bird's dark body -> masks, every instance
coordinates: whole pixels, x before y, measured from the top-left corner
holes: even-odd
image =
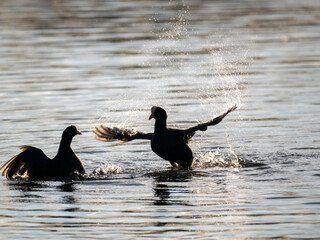
[[[176,162],[183,167],[189,167],[191,164],[193,159],[193,155],[191,150],[187,143],[185,136],[178,130],[166,128],[159,132],[155,132],[151,140],[151,147],[154,152],[163,159],[168,160],[174,167]]]

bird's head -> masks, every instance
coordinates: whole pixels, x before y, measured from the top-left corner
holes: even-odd
[[[157,120],[160,119],[165,120],[167,119],[167,115],[165,110],[162,108],[157,106],[153,106],[151,109],[151,114],[149,118],[150,121],[153,118]]]
[[[64,130],[63,135],[64,136],[71,138],[72,138],[77,135],[81,135],[83,134],[79,131],[77,129],[74,125],[72,125],[68,127]]]

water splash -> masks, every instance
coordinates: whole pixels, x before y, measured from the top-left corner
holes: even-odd
[[[226,154],[221,153],[218,148],[218,150],[214,151],[210,151],[203,154],[199,154],[194,158],[193,167],[196,168],[202,168],[200,169],[207,168],[217,167],[224,168],[234,168],[253,167],[264,166],[265,164],[258,162],[254,160],[248,160],[238,157],[235,152],[230,152],[230,151]]]
[[[232,33],[222,33],[217,30],[209,36],[200,37],[204,41],[195,41],[201,33],[194,31],[191,19],[192,11],[184,0],[179,1],[169,1],[165,7],[171,11],[157,12],[148,20],[152,26],[152,40],[145,42],[140,52],[141,62],[135,63],[142,66],[136,69],[137,75],[143,84],[137,86],[145,89],[142,93],[134,88],[129,88],[119,96],[117,100],[107,103],[106,113],[101,116],[101,121],[105,120],[126,126],[140,117],[142,112],[154,105],[164,106],[169,111],[175,111],[178,106],[180,111],[188,111],[187,107],[198,106],[191,109],[199,121],[203,121],[214,115],[223,111],[235,104],[241,107],[242,89],[240,85],[243,74],[242,68],[246,63],[246,57],[240,45],[235,41]],[[118,119],[117,112],[127,114]],[[108,115],[112,113],[112,118]]]
[[[100,166],[96,169],[95,169],[91,175],[96,176],[106,175],[113,174],[117,174],[121,172],[122,171],[121,167],[107,163],[103,164],[105,165]]]
[[[171,11],[158,12],[148,20],[153,26],[153,40],[146,42],[141,50],[141,67],[136,69],[137,74],[143,83],[137,82],[138,89],[144,87],[142,91],[135,88],[129,88],[117,99],[106,103],[104,112],[98,121],[109,126],[136,128],[143,131],[152,131],[152,124],[146,121],[146,117],[151,106],[156,105],[163,106],[169,113],[180,112],[174,119],[179,126],[183,127],[187,126],[186,120],[202,122],[220,114],[235,104],[240,108],[242,104],[244,86],[243,80],[248,62],[246,51],[236,39],[235,35],[219,29],[213,29],[212,35],[200,37],[204,40],[199,42],[198,32],[194,31],[191,19],[192,12],[186,2],[182,1],[170,1],[167,6]],[[230,146],[229,152],[235,151],[230,147],[236,140],[235,133],[229,134],[232,130],[233,126],[225,124],[225,132],[226,136],[225,143],[220,143]],[[196,148],[201,149],[201,138]],[[238,111],[232,114],[238,114],[238,121],[241,117]],[[95,121],[92,125],[98,125]]]
[[[193,167],[198,168],[210,168],[214,167],[229,168],[240,168],[241,166],[237,157],[228,157],[221,155],[220,150],[213,151],[215,152],[210,151],[203,154],[201,153],[197,155],[194,159]]]
[[[91,173],[82,174],[78,174],[76,173],[71,176],[73,180],[93,180],[104,179],[111,175],[116,174],[118,174],[122,172],[122,168],[118,166],[107,163],[104,163],[106,164],[100,166],[97,168]]]
[[[146,101],[153,102],[158,105],[166,106],[166,110],[175,111],[178,106],[180,112],[187,111],[190,106],[197,106],[192,108],[193,115],[197,115],[198,121],[204,121],[213,116],[224,111],[235,104],[240,108],[243,95],[241,82],[244,74],[243,68],[247,65],[247,58],[245,50],[243,50],[240,44],[235,41],[233,33],[219,32],[218,30],[211,35],[202,37],[203,41],[194,42],[194,39],[200,39],[197,35],[201,34],[192,29],[192,21],[188,21],[191,17],[192,13],[185,1],[170,2],[171,5],[176,4],[173,9],[178,9],[175,16],[171,16],[168,22],[162,23],[159,16],[153,18],[155,31],[153,33],[158,40],[145,44],[143,52],[145,56],[144,66],[159,69],[156,73],[149,76],[150,88],[146,95]]]
[[[99,109],[104,109],[103,112],[100,111],[96,114],[99,115],[99,120],[93,120],[90,122],[92,126],[103,123],[109,126],[126,127],[131,127],[136,126],[147,119],[146,114],[153,105],[166,106],[170,110],[167,100],[172,98],[166,94],[171,91],[170,86],[178,81],[172,75],[177,69],[180,73],[184,65],[184,59],[175,59],[175,54],[185,55],[186,48],[190,48],[186,41],[181,44],[181,39],[189,39],[189,32],[187,28],[188,24],[187,15],[189,14],[188,5],[183,1],[172,1],[168,2],[168,7],[174,9],[178,9],[167,16],[168,10],[163,13],[155,13],[151,18],[147,20],[152,26],[153,30],[151,33],[155,36],[156,40],[152,40],[144,44],[140,52],[142,61],[135,64],[142,66],[136,69],[136,78],[130,80],[138,82],[135,87],[128,88],[114,100],[108,100],[103,103]],[[136,87],[143,88],[143,91],[136,90]]]

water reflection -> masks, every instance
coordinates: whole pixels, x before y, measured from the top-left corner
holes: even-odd
[[[180,206],[192,206],[192,204],[188,201],[184,199],[185,198],[180,199],[175,196],[176,193],[187,194],[191,193],[187,186],[170,186],[166,184],[160,183],[155,183],[155,186],[153,187],[153,191],[155,199],[154,200],[153,205],[158,206],[165,206],[169,205]],[[174,194],[174,196],[170,195]]]
[[[28,192],[41,191],[45,188],[55,187],[55,183],[59,183],[61,181],[54,182],[56,181],[51,182],[45,181],[26,181],[20,180],[22,181],[8,181],[7,184],[10,190],[16,190],[24,192]],[[71,192],[75,191],[75,182],[71,182],[67,181],[68,182],[61,182],[61,185],[59,184],[55,188],[63,192]]]
[[[173,168],[169,170],[160,171],[156,171],[146,174],[145,175],[145,176],[149,176],[154,178],[157,182],[187,182],[191,181],[194,176],[198,177],[200,176],[204,176],[205,174],[204,172],[191,170],[179,169],[175,169]]]
[[[181,188],[185,188],[186,187],[178,186],[171,186],[170,190],[169,186],[164,182],[189,182],[192,177],[192,171],[190,170],[178,170],[172,169],[170,170],[150,173],[149,176],[153,177],[155,182],[155,186],[153,187],[154,195],[156,198],[154,202],[154,205],[187,205],[185,201],[170,200],[170,192],[175,190],[172,189],[173,188],[178,188],[180,192]]]
[[[40,191],[43,188],[47,186],[46,183],[42,182],[26,181],[8,181],[8,185],[10,190],[16,190],[24,192]]]
[[[191,192],[188,186],[182,183],[187,183],[191,181],[191,179],[195,176],[197,177],[204,176],[204,172],[181,169],[171,169],[164,171],[156,171],[145,175],[152,177],[154,180],[154,184],[153,191],[155,198],[153,204],[157,206],[158,205],[177,205],[190,206],[191,204],[187,201],[178,199],[175,197],[171,198],[171,193],[176,193],[178,192],[184,194],[188,194]],[[177,183],[181,183],[178,186]]]
[[[165,184],[157,184],[153,187],[155,197],[159,198],[154,201],[154,205],[170,205],[168,199],[169,201],[170,196],[170,192],[167,185]]]
[[[74,206],[78,204],[76,196],[76,186],[75,188],[76,183],[67,181],[68,182],[52,181],[54,182],[36,181],[9,181],[8,184],[10,191],[16,191],[20,194],[14,197],[13,201],[27,203],[38,202],[40,201],[44,208],[48,203],[51,203],[52,201],[57,202],[62,204],[62,210],[70,212],[78,211],[80,209]],[[60,192],[66,194],[60,194],[56,193],[55,188]],[[52,196],[51,192],[55,192],[55,196]],[[69,207],[65,208],[65,206],[66,205]]]
[[[60,185],[56,188],[64,192],[74,192],[75,190],[75,183],[73,182],[64,182],[66,183],[62,183],[62,185]]]
[[[9,181],[8,184],[10,191],[14,191],[14,190],[19,192],[19,196],[15,196],[13,200],[13,201],[20,202],[28,203],[33,202],[39,199],[43,198],[43,197],[40,192],[45,186],[44,184],[36,182],[30,181]]]
[[[61,204],[64,204],[61,206],[68,205],[67,209],[66,207],[65,209],[64,206],[62,210],[68,212],[77,212],[81,208],[77,207],[79,203],[76,197],[76,191],[75,193],[76,187],[76,183],[72,181],[70,182],[63,182],[61,185],[57,186],[57,190],[58,188],[61,192],[70,193],[70,194],[63,195],[61,198]]]

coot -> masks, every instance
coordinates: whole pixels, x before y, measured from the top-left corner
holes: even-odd
[[[93,131],[96,135],[96,139],[103,141],[113,141],[117,140],[120,142],[125,142],[137,139],[142,139],[151,140],[151,148],[160,157],[170,162],[173,167],[179,165],[183,167],[188,168],[192,165],[193,157],[192,151],[188,145],[189,141],[196,131],[206,131],[208,127],[220,123],[226,115],[238,107],[235,105],[224,113],[217,117],[205,122],[184,130],[178,129],[167,128],[167,112],[162,108],[157,106],[151,107],[151,114],[148,120],[155,119],[154,133],[145,133],[132,129],[127,129],[114,127],[112,128],[101,125],[100,127],[96,127]]]
[[[83,165],[79,158],[76,155],[71,148],[71,142],[74,136],[81,135],[81,131],[80,133],[75,126],[69,126],[63,132],[60,144],[57,155],[52,159],[48,158],[43,152],[42,150],[31,146],[19,146],[22,152],[12,158],[6,163],[2,167],[0,170],[3,176],[6,176],[7,179],[14,179],[15,176],[22,176],[32,178],[64,178],[69,177],[71,173],[77,171],[82,174],[86,173],[85,172]]]

